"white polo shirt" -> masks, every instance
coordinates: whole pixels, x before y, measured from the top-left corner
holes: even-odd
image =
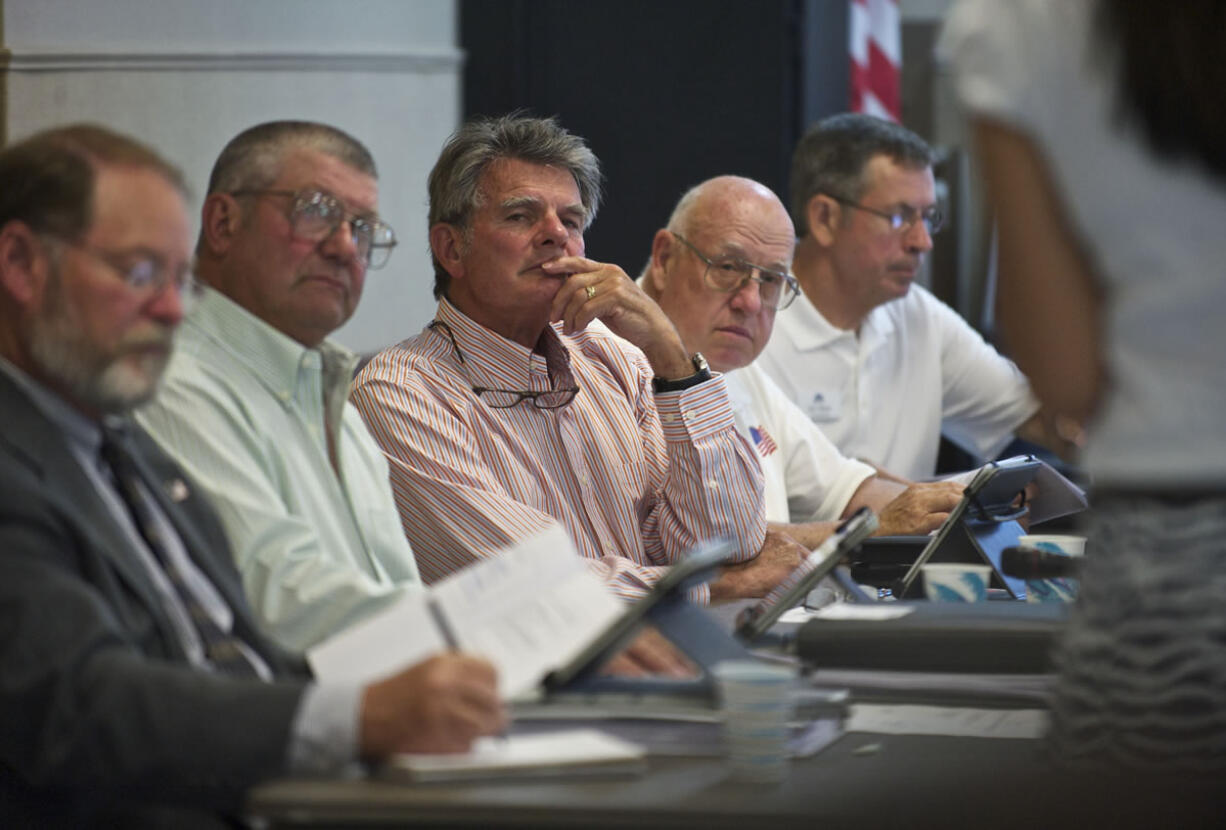
[[[983,459],[994,458],[1010,440],[1013,431],[1039,409],[1025,378],[1013,363],[999,354],[955,312],[921,286],[914,285],[905,297],[878,306],[865,318],[858,334],[832,326],[804,295],[777,315],[774,333],[758,360],[761,367],[846,456],[863,459],[899,476],[918,480],[934,474],[941,431],[956,443]]]
[[[860,484],[875,473],[872,467],[842,455],[826,437],[784,394],[755,363],[724,375],[737,429],[752,445],[760,462],[765,482],[766,517],[769,522],[796,523],[837,520]]]

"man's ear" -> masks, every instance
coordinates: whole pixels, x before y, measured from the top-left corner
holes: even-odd
[[[451,224],[444,222],[439,222],[431,227],[429,233],[429,239],[432,252],[435,258],[453,279],[462,279],[464,270],[463,265],[464,241],[460,230]]]
[[[666,268],[680,252],[673,235],[668,229],[659,229],[653,239],[650,259],[645,280],[644,288],[649,295],[655,299],[659,299],[663,294],[667,284]]]
[[[215,255],[224,255],[232,245],[243,220],[242,211],[236,198],[227,193],[212,193],[206,198],[202,208],[201,238],[204,242],[204,249]]]
[[[806,217],[810,234],[818,244],[824,247],[830,247],[834,243],[837,226],[841,220],[841,207],[838,202],[826,195],[818,193],[811,198],[806,208]]]
[[[44,290],[51,268],[50,258],[43,244],[31,228],[23,222],[14,220],[6,224],[0,231],[0,284],[22,309],[38,301]]]

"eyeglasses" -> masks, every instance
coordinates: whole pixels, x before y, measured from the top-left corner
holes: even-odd
[[[329,194],[318,191],[296,191],[265,189],[241,189],[229,192],[230,196],[275,196],[291,198],[293,203],[288,217],[293,234],[301,238],[318,242],[330,237],[344,221],[350,226],[350,237],[360,259],[369,269],[379,269],[386,264],[397,241],[394,229],[376,217],[367,217],[347,212],[339,200]]]
[[[910,231],[918,222],[922,221],[928,234],[933,235],[939,232],[944,225],[945,217],[940,208],[936,205],[920,210],[909,205],[901,205],[891,211],[884,211],[862,205],[856,202],[826,192],[825,195],[841,204],[873,214],[887,220],[892,230],[904,234]]]
[[[679,233],[669,231],[672,235],[684,244],[705,264],[704,281],[709,288],[722,293],[729,293],[738,291],[751,280],[758,284],[759,295],[763,305],[775,309],[785,309],[800,293],[798,282],[792,274],[753,264],[737,258],[710,259]]]
[[[145,301],[159,294],[169,285],[173,285],[178,293],[181,306],[187,312],[203,292],[201,284],[195,281],[187,264],[175,270],[167,266],[160,256],[140,249],[125,251],[109,251],[74,240],[54,235],[46,234],[56,242],[83,253],[108,268]]]
[[[577,386],[554,390],[538,391],[524,390],[526,391],[495,389],[472,385],[472,390],[486,405],[496,409],[509,409],[526,400],[530,401],[535,408],[549,410],[562,408],[571,403],[581,389]],[[429,328],[443,332],[451,342],[460,363],[467,377],[467,364],[450,327],[444,322],[436,319],[429,324]]]

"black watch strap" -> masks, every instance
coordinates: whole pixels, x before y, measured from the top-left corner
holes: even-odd
[[[695,369],[695,373],[686,377],[671,380],[658,377],[653,378],[653,388],[655,393],[675,392],[685,390],[711,379],[713,375],[706,360],[701,353],[696,353],[692,356],[691,361]]]

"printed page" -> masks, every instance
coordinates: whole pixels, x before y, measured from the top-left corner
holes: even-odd
[[[644,750],[639,746],[593,729],[575,729],[531,735],[478,739],[469,753],[440,755],[402,754],[391,758],[384,770],[386,776],[417,781],[457,780],[527,774],[564,774],[571,771],[580,773],[586,770],[610,772],[638,771],[643,768]]]
[[[306,656],[316,677],[321,680],[357,681],[364,684],[391,675],[449,647],[428,606],[428,592],[424,589],[410,589],[398,600],[375,616],[351,626],[309,650]]]
[[[431,593],[440,615],[459,649],[483,656],[498,668],[500,693],[507,699],[533,689],[547,672],[567,662],[625,611],[617,597],[592,573],[561,526],[555,526],[481,563],[459,572],[436,584]]]

